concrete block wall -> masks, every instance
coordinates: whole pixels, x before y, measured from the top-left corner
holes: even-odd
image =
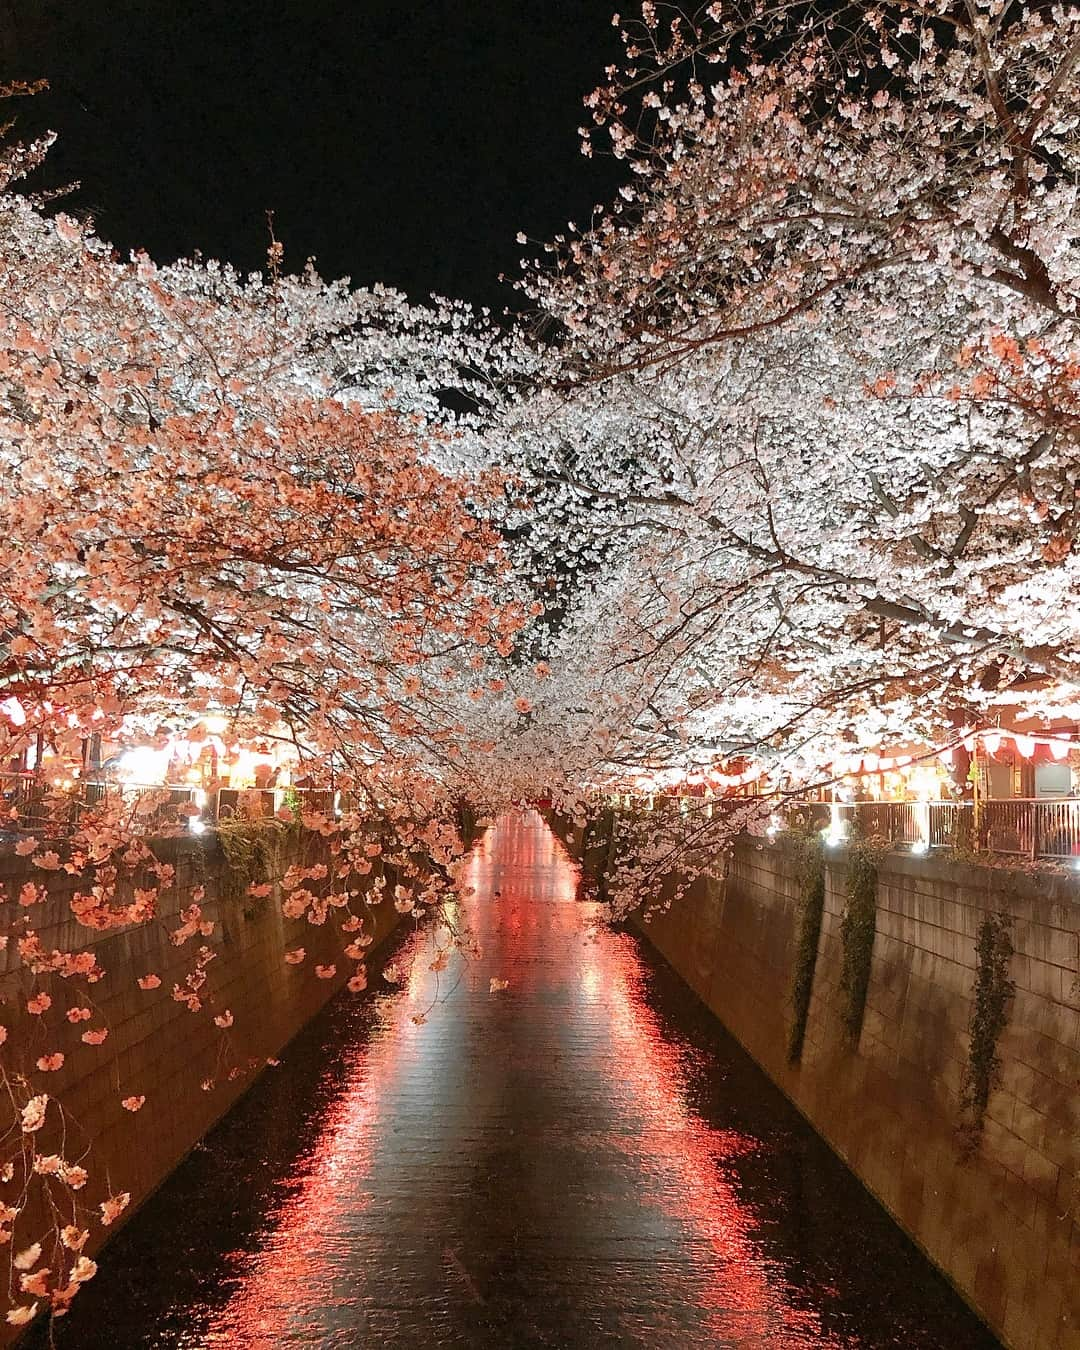
[[[737,845],[724,882],[698,882],[687,898],[636,927],[656,946],[1007,1345],[1017,1350],[1080,1350],[1080,883],[1073,877],[896,854],[887,856],[879,868],[876,929],[866,1010],[858,1045],[850,1046],[841,1024],[841,924],[847,874],[842,851],[827,864],[825,906],[804,1048],[799,1065],[787,1064],[791,988],[797,940],[799,882],[797,860],[785,846],[746,839]],[[960,1149],[960,1084],[969,1049],[968,1030],[976,971],[975,937],[984,915],[1002,910],[1010,916],[1014,949],[1010,972],[1017,989],[1000,1042],[1001,1081],[991,1097],[980,1148],[966,1160]],[[573,851],[581,835],[566,821],[552,822]]]
[[[63,1102],[66,1136],[61,1143],[59,1111],[50,1106],[49,1123],[37,1138],[38,1149],[76,1160],[86,1151],[91,1180],[79,1197],[93,1207],[110,1190],[131,1192],[130,1215],[250,1084],[253,1078],[342,985],[352,969],[331,929],[283,917],[278,894],[265,898],[231,897],[221,883],[225,861],[213,836],[158,841],[155,852],[176,867],[175,885],[161,894],[156,921],[137,928],[91,931],[75,923],[68,905],[77,883],[64,872],[43,873],[9,852],[0,858],[0,880],[13,898],[26,879],[49,883],[49,900],[21,911],[10,899],[5,907],[8,930],[22,922],[34,930],[47,950],[93,950],[106,975],[96,984],[50,976],[37,982],[20,964],[14,937],[0,956],[0,1022],[10,1030],[3,1052],[9,1076],[41,1054],[62,1050],[66,1058],[62,1070],[34,1078]],[[172,997],[173,984],[184,982],[200,945],[214,952],[202,996],[205,1011],[194,1014]],[[214,923],[213,932],[176,947],[169,937],[198,886],[204,887],[203,916]],[[366,908],[364,930],[374,938],[370,953],[396,927],[399,917],[390,901]],[[54,1004],[43,1017],[26,1014],[26,998],[38,989],[46,989]],[[322,842],[306,834],[291,844],[310,863]],[[102,1046],[86,1046],[79,1038],[88,1027],[104,1027],[110,1032]],[[92,1020],[72,1025],[65,1019],[68,1006],[92,1006]],[[236,1022],[226,1035],[213,1024],[213,1014],[228,1008]],[[298,967],[284,962],[285,951],[304,946],[308,958]],[[151,972],[161,977],[161,988],[144,992],[136,979]],[[122,1107],[123,1097],[145,1095],[145,1105],[135,1115]],[[313,965],[337,963],[335,979],[316,979]],[[207,1078],[215,1081],[210,1091],[200,1087]]]

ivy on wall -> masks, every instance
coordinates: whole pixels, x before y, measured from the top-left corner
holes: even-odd
[[[613,809],[606,813],[607,846],[602,861],[597,868],[598,886],[598,898],[605,903],[609,900],[609,879],[616,865],[617,827],[617,817]]]
[[[853,1044],[857,1043],[861,1032],[870,977],[873,948],[876,930],[878,852],[866,842],[856,841],[848,848],[846,900],[840,929],[843,954],[840,984],[842,995],[841,1020],[848,1037]]]
[[[238,902],[243,906],[245,917],[252,918],[256,909],[248,893],[251,885],[261,885],[279,880],[282,870],[282,851],[287,838],[298,833],[298,826],[270,820],[237,818],[219,823],[217,837],[224,855],[226,865],[221,875],[221,892],[223,900]]]
[[[589,891],[593,892],[600,901],[606,901],[608,897],[609,876],[615,864],[617,833],[616,813],[612,807],[606,807],[596,815],[588,815],[583,831],[580,847],[580,856],[583,878]]]
[[[1015,987],[1009,975],[1010,960],[1014,951],[1011,934],[1011,917],[1005,913],[991,913],[986,915],[980,925],[976,939],[977,966],[969,1028],[969,1052],[961,1083],[960,1101],[964,1119],[960,1128],[962,1151],[970,1155],[978,1147],[990,1095],[999,1080],[1001,1064],[997,1051],[998,1040],[1007,1022]]]
[[[799,860],[798,931],[790,995],[792,1017],[787,1050],[788,1062],[794,1064],[801,1059],[810,1005],[825,901],[825,868],[821,838],[816,833],[796,838],[795,845]]]

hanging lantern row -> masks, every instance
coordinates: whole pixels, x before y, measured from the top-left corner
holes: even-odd
[[[1048,749],[1053,759],[1060,762],[1066,759],[1072,750],[1080,748],[1080,744],[1066,736],[1039,736],[995,729],[988,731],[970,733],[964,737],[964,746],[973,752],[980,739],[987,753],[993,755],[997,753],[1005,739],[1012,740],[1018,753],[1025,759],[1031,758],[1039,746]]]
[[[1056,762],[1064,761],[1073,750],[1080,750],[1080,742],[1067,736],[1037,735],[996,729],[968,732],[960,741],[970,753],[974,753],[980,742],[988,755],[996,755],[1005,740],[1011,740],[1022,757],[1030,760],[1039,747],[1045,747]],[[924,762],[930,757],[905,754],[892,756],[869,752],[837,757],[833,762],[833,771],[838,777],[888,773],[903,770],[918,762]],[[760,779],[766,771],[762,765],[753,765],[742,773],[731,775],[715,772],[709,775],[709,782],[716,787],[724,788],[745,786]],[[953,764],[955,749],[950,747],[937,753],[937,758],[946,764]]]
[[[1040,746],[1046,748],[1055,761],[1063,762],[1073,750],[1080,751],[1080,741],[1064,735],[1034,735],[995,728],[965,733],[958,742],[973,754],[980,743],[988,755],[996,755],[1006,740],[1012,741],[1021,757],[1030,760]],[[653,792],[697,787],[712,791],[744,787],[760,780],[767,772],[766,766],[756,763],[740,773],[730,774],[715,770],[708,773],[696,772],[681,776],[674,771],[654,776],[641,774],[634,785],[640,790]],[[954,762],[955,746],[918,756],[906,754],[890,756],[869,752],[835,758],[831,768],[837,777],[883,774],[903,770],[913,765],[927,765],[934,757],[949,766]]]
[[[905,755],[891,757],[881,756],[875,753],[865,753],[849,757],[838,757],[833,762],[833,770],[839,776],[857,775],[861,772],[872,774],[891,772],[908,766],[913,762],[913,756]]]
[[[712,786],[724,788],[745,786],[757,781],[762,777],[765,771],[764,767],[760,765],[752,765],[746,770],[738,774],[726,774],[718,772],[711,772],[708,780]]]
[[[970,753],[974,753],[980,742],[988,755],[996,755],[1005,740],[1011,740],[1019,754],[1025,759],[1030,759],[1039,747],[1046,747],[1055,761],[1064,761],[1073,750],[1080,750],[1080,743],[1066,736],[1036,735],[996,729],[966,733],[960,741]],[[905,768],[915,762],[913,755],[881,756],[875,753],[836,758],[832,766],[838,776],[885,773]],[[956,748],[949,747],[938,752],[937,757],[946,764],[952,764]]]

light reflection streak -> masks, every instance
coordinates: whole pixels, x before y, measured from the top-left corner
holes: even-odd
[[[258,1350],[277,1350],[294,1331],[310,1342],[311,1327],[300,1323],[316,1307],[330,1311],[338,1301],[333,1285],[337,1271],[319,1257],[327,1236],[349,1231],[371,1201],[362,1184],[370,1173],[375,1146],[384,1132],[381,1107],[395,1078],[403,1071],[407,1060],[405,1033],[421,1030],[408,1020],[408,1000],[400,993],[381,996],[377,1026],[347,1066],[347,1086],[331,1107],[309,1156],[304,1175],[274,1216],[273,1228],[264,1248],[253,1255],[246,1269],[239,1273],[239,1290],[214,1316],[200,1344]],[[426,935],[417,932],[397,959],[413,968]]]
[[[781,1345],[792,1350],[799,1346],[837,1347],[844,1343],[825,1335],[816,1312],[791,1307],[782,1284],[770,1282],[768,1264],[753,1237],[755,1219],[724,1174],[724,1164],[755,1146],[745,1135],[713,1128],[687,1105],[683,1052],[666,1037],[655,1012],[643,995],[641,963],[629,939],[605,930],[593,944],[586,944],[582,978],[592,997],[605,1000],[618,1061],[644,1127],[635,1142],[644,1172],[662,1170],[671,1177],[671,1185],[651,1188],[667,1205],[668,1213],[693,1233],[692,1242],[708,1245],[712,1256],[701,1299],[710,1311],[709,1330],[716,1338],[730,1338],[740,1347]]]
[[[238,1290],[214,1316],[200,1344],[266,1350],[289,1343],[354,1345],[364,1320],[356,1293],[379,1272],[355,1271],[351,1299],[342,1299],[343,1276],[364,1259],[357,1245],[371,1216],[372,1173],[392,1143],[396,1109],[413,1097],[434,1115],[439,1111],[438,1080],[461,1070],[449,1060],[470,1047],[470,1017],[484,1021],[475,999],[486,995],[489,976],[509,976],[522,1013],[557,990],[570,989],[566,1018],[585,1016],[584,1004],[600,1005],[589,1024],[603,1027],[607,1041],[581,1051],[581,1076],[599,1084],[602,1096],[620,1116],[619,1128],[601,1132],[594,1147],[623,1151],[639,1180],[636,1207],[643,1241],[655,1228],[649,1206],[662,1212],[676,1234],[676,1248],[693,1256],[688,1273],[676,1274],[673,1299],[689,1288],[713,1343],[750,1347],[836,1347],[843,1343],[824,1334],[817,1313],[792,1307],[781,1270],[771,1267],[754,1235],[756,1222],[723,1170],[754,1143],[735,1132],[712,1128],[688,1106],[684,1052],[667,1038],[643,991],[643,969],[631,939],[604,929],[588,933],[598,907],[577,903],[577,869],[537,816],[500,820],[474,852],[462,878],[477,891],[462,907],[484,956],[463,974],[459,955],[438,979],[422,953],[430,939],[418,933],[396,962],[410,973],[402,989],[381,999],[376,1029],[348,1062],[346,1083],[330,1110],[299,1181],[273,1217],[270,1235],[238,1274]],[[426,1025],[413,1024],[411,1014],[451,986],[456,996],[435,1006]],[[397,1253],[377,1252],[378,1264],[394,1264]],[[423,1209],[422,1193],[407,1200]]]
[[[565,969],[579,980],[589,1002],[603,1002],[613,1045],[602,1068],[609,1077],[615,1064],[622,1082],[607,1087],[641,1122],[630,1143],[642,1181],[642,1198],[659,1199],[668,1215],[689,1235],[692,1248],[710,1250],[707,1278],[697,1286],[711,1335],[742,1347],[838,1347],[844,1343],[825,1334],[815,1312],[790,1306],[780,1271],[772,1272],[753,1236],[755,1220],[723,1173],[724,1163],[755,1146],[750,1138],[711,1127],[687,1105],[683,1052],[667,1038],[643,992],[643,969],[631,939],[596,924],[600,906],[575,902],[579,872],[563,848],[538,818],[520,823],[515,833],[531,833],[527,843],[518,840],[517,852],[528,854],[528,863],[502,892],[505,900],[526,902],[535,923],[542,913],[538,901],[553,901],[560,909],[546,916],[546,928],[565,942]],[[541,977],[528,958],[530,946],[515,952],[521,926],[506,922],[492,905],[478,909],[479,929],[485,940],[498,919],[503,959],[525,974]],[[650,1180],[661,1171],[670,1181],[660,1187]],[[482,867],[477,864],[478,896],[483,897]],[[605,1135],[604,1146],[619,1145],[619,1135]]]

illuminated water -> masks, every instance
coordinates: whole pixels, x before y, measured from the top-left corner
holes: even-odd
[[[997,1344],[672,972],[631,935],[590,929],[593,908],[575,901],[575,870],[536,815],[502,821],[488,834],[472,865],[477,894],[466,914],[483,956],[433,975],[431,934],[409,935],[394,958],[407,978],[362,998],[344,994],[287,1049],[281,1060],[116,1240],[56,1341],[71,1350],[185,1347],[269,1350],[279,1346],[466,1347],[891,1347],[961,1350]]]

